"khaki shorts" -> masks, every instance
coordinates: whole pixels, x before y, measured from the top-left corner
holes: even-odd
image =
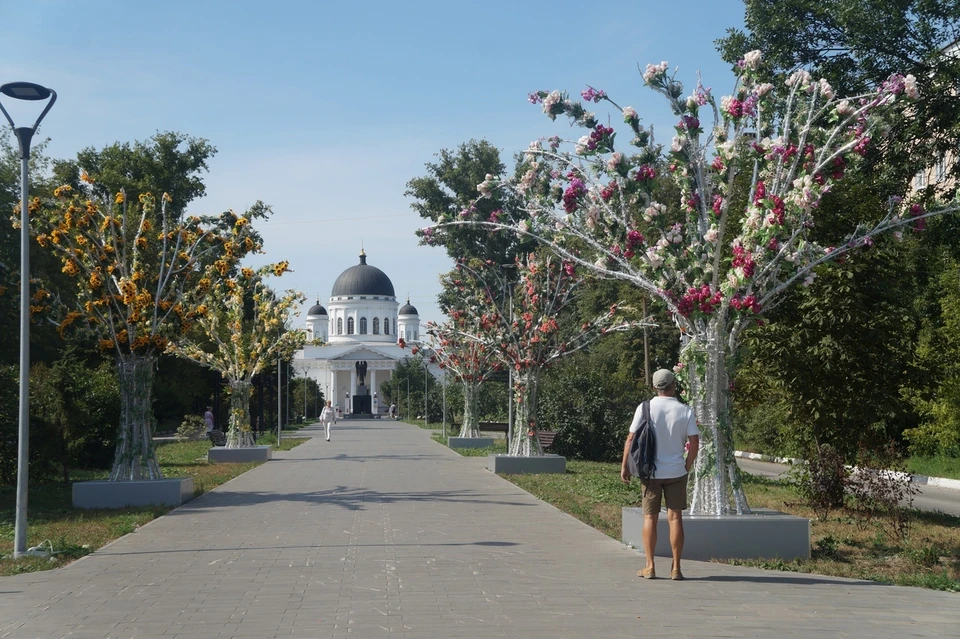
[[[677,478],[640,480],[643,487],[642,496],[642,510],[645,515],[652,515],[657,514],[661,511],[662,501],[665,496],[667,510],[684,510],[687,506],[687,475]]]

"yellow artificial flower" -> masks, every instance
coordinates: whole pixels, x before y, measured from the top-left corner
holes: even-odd
[[[162,195],[162,200],[166,202],[170,203],[174,202],[172,197],[169,193],[165,192]]]
[[[126,329],[120,331],[117,335],[117,342],[121,344],[126,343],[128,338],[128,334]]]
[[[84,183],[90,184],[94,184],[95,182],[94,178],[91,177],[86,171],[82,171],[80,178]]]
[[[46,248],[48,245],[50,238],[47,234],[39,234],[36,238],[37,242],[41,247]]]
[[[61,271],[69,275],[74,276],[78,274],[80,269],[75,261],[71,259],[66,262],[65,263]]]
[[[289,261],[281,261],[275,265],[273,269],[275,275],[279,277],[285,272],[289,272]]]
[[[141,236],[136,239],[136,245],[139,249],[144,250],[147,248],[147,240],[145,237]]]
[[[102,285],[102,280],[98,272],[93,272],[88,280],[88,284],[89,288],[94,290],[99,289]]]
[[[54,196],[59,198],[60,197],[65,197],[72,191],[72,187],[69,185],[62,185],[55,188],[54,191]]]
[[[116,194],[115,199],[115,203],[118,204],[123,204],[125,200],[125,194],[122,190]]]
[[[249,279],[254,277],[254,270],[248,267],[245,267],[241,269],[241,272],[244,277]]]
[[[99,346],[101,350],[108,350],[114,347],[114,342],[109,339],[100,339],[99,342]]]

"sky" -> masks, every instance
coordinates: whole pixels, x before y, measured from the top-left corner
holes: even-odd
[[[687,86],[695,85],[698,71],[718,96],[733,89],[733,73],[720,59],[713,43],[731,27],[743,27],[743,4],[738,0],[693,0],[678,4],[642,0],[587,3],[564,0],[336,2],[323,1],[169,0],[161,2],[34,0],[0,0],[0,23],[5,24],[0,82],[30,81],[55,89],[59,98],[40,129],[51,157],[74,157],[81,148],[145,139],[157,132],[171,130],[208,139],[218,150],[204,176],[208,194],[190,204],[189,213],[241,212],[260,199],[273,207],[272,220],[259,226],[267,252],[251,265],[289,259],[293,271],[274,283],[278,289],[296,288],[325,306],[335,278],[357,262],[362,243],[370,263],[388,274],[402,303],[408,294],[423,322],[444,320],[437,307],[438,275],[453,267],[443,248],[420,246],[414,231],[425,225],[403,193],[408,180],[422,175],[438,151],[471,139],[485,139],[497,146],[506,162],[535,139],[548,136],[580,137],[563,122],[552,122],[525,99],[530,90],[562,89],[575,96],[588,85],[604,90],[622,106],[633,106],[664,141],[672,135],[672,118],[664,100],[643,86],[638,67],[667,60]],[[600,120],[622,128],[622,118],[607,104],[592,105]],[[19,126],[30,116],[4,100]]]

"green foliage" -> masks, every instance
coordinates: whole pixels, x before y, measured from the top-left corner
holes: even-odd
[[[427,371],[425,359],[421,356],[415,355],[398,361],[390,379],[380,383],[380,405],[386,407],[396,402],[400,418],[422,417],[424,413],[424,393],[427,393],[428,422],[439,423],[442,419],[442,389],[440,381]]]
[[[873,160],[883,163],[877,166],[892,182],[903,186],[920,168],[929,167],[946,153],[956,153],[957,132],[960,127],[960,104],[955,97],[960,86],[960,58],[944,52],[944,48],[957,40],[960,4],[951,0],[745,0],[745,31],[733,29],[717,45],[725,60],[734,64],[748,50],[762,49],[770,71],[781,79],[798,67],[808,67],[814,75],[826,78],[840,94],[853,95],[874,86],[894,72],[911,73],[919,80],[920,98],[911,108],[911,117],[898,118]],[[960,164],[954,163],[951,174],[960,176]],[[944,183],[951,192],[955,185]]]
[[[82,172],[86,172],[94,181],[92,188],[94,194],[108,201],[122,188],[132,196],[149,191],[159,198],[163,193],[169,193],[173,200],[170,207],[175,219],[181,216],[190,202],[206,194],[201,174],[208,170],[207,161],[218,152],[207,140],[176,132],[159,132],[148,139],[132,143],[116,142],[99,150],[89,147],[80,151],[75,160],[62,160],[54,163],[54,175],[59,184],[70,184],[76,192],[82,189],[80,178]]]
[[[455,150],[441,149],[435,163],[426,163],[426,175],[411,179],[404,194],[415,199],[411,206],[422,218],[437,223],[445,216],[458,219],[462,210],[473,209],[471,217],[485,220],[496,210],[506,210],[516,214],[520,212],[514,199],[508,193],[498,193],[494,197],[476,202],[478,195],[477,185],[485,180],[486,175],[506,176],[507,168],[500,159],[500,151],[486,140],[471,140],[461,144]],[[458,226],[445,233],[441,243],[453,259],[474,258],[493,261],[498,264],[513,263],[514,256],[532,246],[531,240],[522,240],[512,233],[494,232],[482,227]]]
[[[918,412],[922,420],[920,424],[904,431],[904,436],[909,443],[911,452],[920,455],[938,455],[960,456],[960,266],[956,259],[948,259],[939,278],[934,278],[932,287],[938,295],[939,313],[932,313],[924,322],[916,352],[916,366],[921,375],[939,382],[934,392],[923,392],[925,385],[914,385],[904,389],[905,398]]]

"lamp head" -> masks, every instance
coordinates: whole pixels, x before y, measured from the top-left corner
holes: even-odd
[[[51,96],[53,92],[49,89],[38,84],[27,82],[13,82],[0,86],[0,93],[15,99],[33,101],[45,100]]]

